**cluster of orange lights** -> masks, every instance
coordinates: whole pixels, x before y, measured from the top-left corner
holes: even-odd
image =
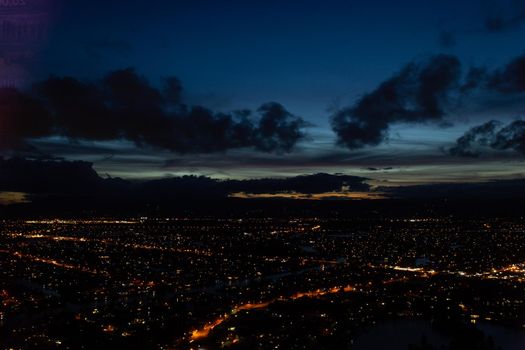
[[[317,298],[325,295],[338,293],[341,292],[351,292],[355,290],[355,288],[349,285],[344,287],[334,287],[327,289],[318,289],[313,291],[301,292],[296,293],[289,297],[279,297],[267,302],[242,304],[233,308],[230,314],[226,314],[208,323],[201,328],[191,331],[190,341],[200,340],[206,338],[212,330],[227,320],[233,315],[242,310],[263,309],[267,307],[272,303],[276,301],[286,301],[295,300],[301,298]],[[434,270],[429,270],[419,267],[382,266],[378,267],[368,265],[373,268],[384,268],[402,272],[412,272],[416,273],[422,277],[429,277],[440,273]],[[512,272],[525,273],[525,270],[519,265],[513,264],[498,270],[494,270],[491,272]],[[405,276],[397,278],[393,278],[383,282],[385,284],[404,282],[409,279]]]
[[[289,297],[282,297],[276,298],[270,301],[257,303],[247,303],[234,307],[231,312],[220,317],[208,323],[201,328],[191,331],[190,341],[194,341],[206,338],[212,330],[227,320],[233,315],[241,311],[267,308],[272,303],[276,301],[288,301],[303,298],[317,298],[325,295],[338,293],[341,292],[351,292],[355,290],[351,285],[342,287],[338,286],[327,289],[318,289],[313,291],[301,292],[296,293]]]
[[[75,270],[87,273],[96,275],[97,274],[108,274],[104,271],[100,271],[88,269],[87,267],[79,266],[71,264],[64,263],[53,259],[49,259],[36,256],[28,254],[24,254],[16,251],[12,252],[5,250],[0,250],[0,253],[9,254],[17,258],[26,259],[36,262],[51,265],[53,266],[70,270]]]

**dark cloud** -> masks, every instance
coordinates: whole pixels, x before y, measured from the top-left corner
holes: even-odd
[[[392,167],[386,167],[382,168],[372,167],[368,167],[364,169],[367,169],[365,170],[372,171],[386,171],[391,170],[394,168]]]
[[[521,55],[513,60],[504,67],[492,73],[488,79],[488,87],[502,93],[518,93],[525,92],[525,55]]]
[[[306,125],[302,119],[296,118],[281,105],[277,103],[266,103],[257,110],[261,115],[258,127],[255,130],[254,138],[256,147],[260,150],[268,152],[276,151],[281,152],[289,152],[298,140],[304,137],[301,128]]]
[[[294,192],[310,195],[329,192],[337,192],[347,189],[351,191],[369,191],[370,187],[366,182],[367,178],[345,175],[321,174],[306,175],[284,178],[270,178],[239,180],[217,180],[203,176],[186,176],[169,178],[148,181],[136,186],[135,193],[139,194],[141,198],[145,198],[149,201],[163,201],[175,199],[223,199],[234,193],[241,193],[260,194],[264,193],[277,194],[284,194]]]
[[[0,191],[10,191],[25,192],[35,194],[77,194],[82,192],[92,193],[102,187],[103,181],[93,169],[91,163],[80,161],[54,161],[32,160],[18,158],[6,159],[0,158]]]
[[[0,158],[0,191],[7,191],[24,192],[33,195],[65,195],[69,196],[80,195],[107,199],[112,198],[139,201],[143,199],[147,202],[180,200],[182,198],[227,198],[229,194],[238,192],[255,193],[277,193],[296,192],[311,194],[338,191],[345,189],[353,191],[367,191],[371,188],[366,182],[367,178],[345,175],[315,174],[284,178],[270,178],[239,180],[218,180],[203,176],[185,176],[146,181],[129,181],[116,178],[104,178],[100,177],[89,162],[79,161],[47,161],[16,158],[6,159]]]
[[[508,180],[500,180],[483,182],[467,183],[449,183],[420,185],[391,187],[380,187],[376,189],[389,195],[393,198],[416,199],[423,199],[427,200],[435,198],[448,199],[475,199],[492,203],[496,199],[524,199],[525,187],[525,179],[512,179]],[[475,208],[475,210],[480,210],[483,206],[478,203],[471,203]],[[511,201],[510,205],[513,206]]]
[[[481,148],[485,147],[494,150],[512,150],[521,154],[525,154],[525,121],[521,120],[516,120],[506,125],[498,121],[493,120],[478,126],[473,127],[457,140],[455,146],[449,149],[449,153],[454,156],[473,157],[478,157],[481,153]]]
[[[398,74],[382,83],[378,88],[362,97],[355,105],[336,112],[332,117],[332,127],[338,138],[337,143],[350,149],[355,149],[381,144],[388,136],[388,131],[391,124],[399,122],[418,123],[432,121],[440,121],[445,113],[445,108],[450,90],[459,84],[460,74],[460,62],[456,57],[445,55],[437,55],[422,63],[411,63],[405,66]]]
[[[460,88],[460,92],[464,94],[468,93],[486,83],[489,76],[488,70],[483,67],[471,67],[468,71]]]
[[[466,74],[461,74],[461,65],[457,57],[446,55],[437,55],[423,62],[408,64],[396,75],[380,84],[378,88],[362,97],[352,106],[338,110],[331,116],[332,127],[337,136],[337,143],[352,150],[370,146],[376,146],[387,140],[390,126],[397,123],[413,123],[434,122],[438,126],[450,125],[450,120],[445,119],[451,112],[469,105],[490,101],[491,106],[504,107],[512,104],[523,106],[523,93],[525,93],[525,55],[517,57],[501,68],[492,70],[482,67],[471,67]],[[458,145],[450,150],[453,155],[474,156],[478,153],[470,147],[482,143],[485,138],[482,134],[490,131],[483,129],[496,126],[489,124],[474,129],[458,140]]]
[[[493,140],[491,146],[496,149],[505,150],[513,150],[525,155],[525,121],[521,120],[515,120],[498,131]]]
[[[347,187],[351,191],[366,191],[370,190],[370,186],[365,182],[367,178],[347,175],[335,175],[321,173],[310,175],[303,175],[294,177],[278,179],[252,179],[254,180],[228,181],[224,183],[235,192],[258,193],[296,192],[313,194],[337,191],[341,191],[343,187]]]
[[[35,138],[49,135],[51,132],[52,122],[50,113],[34,99],[27,95],[20,92],[13,88],[0,88],[0,150],[5,149],[10,149],[27,148],[24,141],[25,138]]]
[[[455,146],[449,149],[449,153],[454,156],[471,157],[478,157],[480,154],[479,146],[487,146],[491,144],[497,129],[501,124],[500,122],[493,120],[472,128],[459,138],[457,140]]]
[[[130,68],[112,72],[99,82],[85,82],[69,77],[62,78],[52,77],[35,85],[30,93],[24,93],[11,89],[0,89],[0,102],[2,130],[1,149],[9,149],[33,138],[56,135],[66,137],[72,140],[114,140],[123,139],[131,141],[140,147],[147,146],[182,153],[210,153],[239,148],[250,148],[265,152],[281,153],[291,151],[295,144],[304,137],[303,128],[307,125],[302,119],[291,114],[280,104],[273,102],[264,104],[254,113],[247,110],[230,113],[217,113],[199,106],[186,106],[182,100],[182,87],[178,79],[172,77],[165,79],[161,88],[156,88]]]

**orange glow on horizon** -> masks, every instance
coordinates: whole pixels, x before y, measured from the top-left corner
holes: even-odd
[[[251,199],[286,199],[309,200],[328,200],[332,199],[349,200],[368,200],[385,199],[387,198],[384,193],[378,192],[360,192],[338,191],[331,191],[333,192],[328,192],[312,194],[296,192],[265,193],[252,193],[240,192],[232,193],[228,196],[232,198]]]
[[[0,192],[0,205],[9,205],[18,204],[29,203],[30,201],[28,198],[26,193],[20,192]]]

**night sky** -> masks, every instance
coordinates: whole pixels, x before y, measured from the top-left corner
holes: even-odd
[[[46,26],[39,38],[19,42],[14,46],[4,39],[0,44],[3,59],[0,71],[5,76],[0,136],[0,150],[4,156],[90,161],[99,174],[134,179],[147,179],[188,174],[204,175],[219,179],[243,179],[292,176],[324,172],[368,177],[370,185],[424,184],[450,182],[472,182],[522,178],[525,149],[525,122],[521,122],[525,107],[525,1],[293,1],[137,1],[115,2],[87,0],[63,1],[30,1],[9,3],[0,9],[0,16],[32,13],[45,18]]]

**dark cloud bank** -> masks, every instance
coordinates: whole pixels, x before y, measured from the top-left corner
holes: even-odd
[[[96,82],[87,82],[68,77],[63,78],[53,77],[36,84],[27,92],[6,88],[0,89],[0,150],[31,150],[31,140],[48,136],[62,136],[73,140],[129,140],[139,147],[149,147],[171,151],[180,154],[213,153],[242,148],[277,154],[289,152],[305,137],[304,129],[308,124],[301,118],[293,115],[280,104],[273,102],[263,104],[256,111],[242,110],[229,113],[217,113],[200,106],[189,106],[184,103],[181,83],[174,77],[164,79],[161,87],[154,86],[130,68],[109,73],[104,79]],[[374,90],[364,95],[354,104],[336,111],[331,117],[331,124],[339,145],[352,150],[378,145],[388,140],[390,127],[398,123],[432,123],[443,126],[453,122],[453,112],[475,94],[480,92],[494,100],[515,97],[522,98],[525,91],[525,55],[518,57],[500,69],[491,70],[481,67],[463,68],[458,58],[450,55],[437,55],[424,60],[407,64],[397,73],[383,82]],[[460,144],[449,152],[454,155],[468,155],[471,151]],[[472,134],[481,131],[477,128],[457,142],[470,144],[478,138]],[[501,146],[500,149],[519,149],[519,145]]]
[[[29,139],[50,136],[63,136],[73,140],[113,140],[124,139],[134,142],[138,147],[146,146],[181,153],[210,153],[239,148],[249,148],[264,152],[281,153],[291,151],[295,144],[304,137],[303,129],[305,122],[299,117],[294,116],[278,103],[272,102],[261,105],[255,113],[245,110],[228,113],[216,113],[199,106],[187,106],[182,99],[182,87],[179,81],[173,77],[164,79],[162,88],[157,88],[131,69],[125,69],[112,72],[99,82],[85,82],[69,77],[61,78],[53,77],[34,85],[28,93],[9,88],[0,89],[0,150],[27,148]]]
[[[474,67],[463,69],[459,59],[450,55],[436,55],[420,62],[409,63],[396,74],[383,82],[374,90],[361,97],[354,105],[341,109],[331,116],[331,122],[339,145],[353,150],[378,145],[388,140],[390,127],[397,123],[433,123],[437,125],[445,125],[454,121],[451,116],[458,107],[469,103],[469,99],[476,93],[488,96],[493,100],[505,101],[510,96],[523,100],[525,91],[525,55],[516,58],[503,67],[491,71],[483,67]],[[492,141],[490,133],[496,132],[498,122],[491,122],[468,131],[448,153],[454,155],[472,155],[471,145],[479,141],[495,148],[521,151],[524,147],[522,121],[516,121],[499,130]]]
[[[81,161],[47,161],[16,158],[0,159],[0,192],[26,192],[30,202],[0,207],[0,216],[11,216],[58,215],[63,216],[120,214],[125,215],[141,214],[179,216],[188,214],[211,215],[320,215],[324,216],[343,215],[375,215],[393,213],[408,215],[436,213],[437,210],[482,212],[484,208],[492,210],[495,205],[505,214],[521,209],[521,204],[525,204],[525,179],[466,184],[450,184],[372,188],[366,183],[369,179],[355,176],[322,174],[306,175],[287,178],[274,178],[246,180],[218,180],[202,176],[186,176],[147,181],[133,181],[99,176],[90,163]],[[228,197],[232,193],[238,192],[255,193],[272,193],[297,192],[312,194],[344,190],[380,192],[386,195],[385,200],[336,200],[312,201],[285,199],[241,199]]]
[[[385,141],[388,136],[388,131],[391,124],[401,122],[409,123],[441,120],[444,114],[443,105],[447,101],[449,90],[458,83],[460,75],[460,63],[458,59],[452,56],[440,55],[432,58],[426,62],[408,64],[396,75],[380,84],[378,88],[362,97],[355,105],[341,110],[332,116],[332,126],[338,138],[338,143],[351,149],[377,145]]]
[[[516,120],[506,125],[496,120],[492,120],[481,125],[473,127],[457,140],[455,146],[449,149],[449,154],[464,157],[479,157],[483,151],[487,149],[492,150],[512,150],[520,154],[525,155],[525,121],[521,120]]]
[[[455,145],[448,152],[453,155],[469,157],[477,157],[482,153],[483,149],[498,150],[511,150],[523,155],[525,155],[525,121],[518,119],[506,124],[496,120],[492,120],[472,128],[457,140]],[[478,69],[474,76],[472,86],[479,87],[503,95],[516,95],[525,100],[525,63],[525,55],[514,59],[504,67],[493,72],[489,73],[485,70]]]
[[[299,176],[288,178],[272,178],[245,180],[218,180],[203,176],[185,176],[146,181],[130,181],[117,178],[103,178],[99,176],[90,163],[82,161],[33,160],[18,158],[0,159],[0,192],[23,192],[28,194],[30,199],[36,203],[53,202],[57,204],[90,207],[89,203],[97,203],[93,208],[101,207],[135,205],[139,207],[162,205],[166,207],[184,207],[191,204],[205,205],[214,201],[227,199],[231,193],[243,192],[250,193],[275,193],[298,192],[310,194],[338,191],[345,189],[353,191],[369,191],[370,187],[366,182],[366,178],[356,176],[320,174]]]

